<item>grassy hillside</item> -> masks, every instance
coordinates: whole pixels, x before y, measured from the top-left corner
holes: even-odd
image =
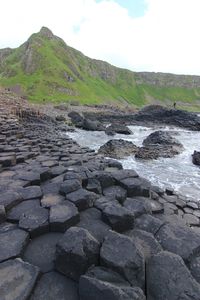
[[[137,106],[141,106],[145,104],[159,101],[169,103],[169,101],[181,101],[182,104],[187,103],[191,103],[193,107],[198,106],[200,102],[200,80],[197,76],[194,87],[194,81],[190,76],[186,79],[179,76],[175,81],[176,85],[171,84],[174,75],[167,76],[159,82],[158,78],[154,81],[155,73],[135,73],[128,70],[117,68],[105,62],[91,59],[85,56],[80,52],[66,45],[63,40],[53,35],[51,31],[43,27],[40,32],[32,35],[27,42],[16,49],[6,49],[0,50],[0,85],[14,90],[27,96],[30,100],[38,102],[49,101],[58,102],[69,101],[92,104],[103,103],[107,103],[115,101],[122,103],[129,103]]]

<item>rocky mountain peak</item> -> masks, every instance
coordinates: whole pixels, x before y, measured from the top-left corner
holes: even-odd
[[[40,31],[40,34],[50,39],[54,37],[54,35],[51,30],[46,27],[42,27]]]

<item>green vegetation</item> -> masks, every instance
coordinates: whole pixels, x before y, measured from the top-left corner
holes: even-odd
[[[164,84],[162,86],[146,83],[145,80],[138,82],[138,74],[124,69],[117,68],[105,62],[93,60],[85,56],[80,52],[66,45],[60,38],[56,37],[46,28],[42,28],[40,32],[31,36],[28,41],[16,49],[10,50],[4,53],[0,49],[0,85],[12,89],[17,86],[20,86],[21,91],[32,101],[36,102],[51,101],[56,103],[68,101],[74,101],[84,104],[117,103],[132,104],[138,107],[153,102],[158,103],[160,102],[169,104],[170,101],[177,101],[180,106],[189,103],[195,108],[200,106],[200,88],[170,87]],[[191,81],[191,77],[187,80]]]

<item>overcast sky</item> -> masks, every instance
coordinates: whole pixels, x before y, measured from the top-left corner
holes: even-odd
[[[88,56],[93,58],[105,60],[117,66],[127,68],[136,71],[144,71],[167,72],[182,74],[193,74],[200,75],[200,0],[0,0],[0,7],[1,11],[0,22],[0,48],[9,47],[17,47],[26,40],[33,32],[38,32],[43,25],[52,30],[54,34],[60,37],[69,45],[81,51]]]

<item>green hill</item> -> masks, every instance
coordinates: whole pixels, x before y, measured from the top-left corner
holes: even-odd
[[[45,100],[56,102],[70,101],[90,104],[105,103],[116,101],[123,103],[129,103],[138,106],[155,102],[162,102],[169,103],[176,100],[181,105],[189,103],[193,109],[200,105],[200,76],[192,76],[176,75],[160,73],[138,73],[115,67],[105,62],[88,58],[80,52],[66,45],[64,41],[56,36],[47,28],[43,27],[40,32],[32,35],[26,42],[16,49],[12,49],[8,48],[0,50],[0,86],[8,88],[27,97],[33,101],[41,102]]]

